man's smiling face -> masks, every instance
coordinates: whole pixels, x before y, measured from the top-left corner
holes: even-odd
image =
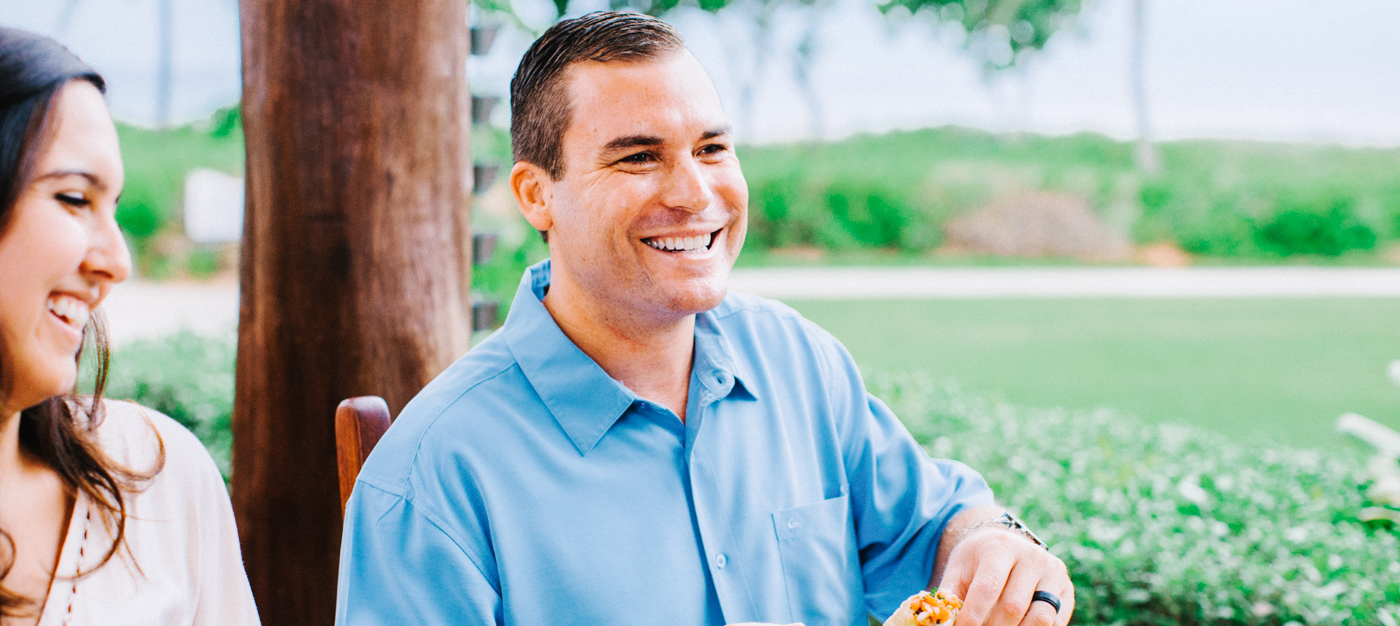
[[[533,225],[548,231],[553,270],[550,298],[568,298],[607,318],[644,324],[668,323],[716,306],[726,294],[728,274],[742,246],[746,228],[748,192],[734,149],[729,125],[708,75],[689,52],[684,51],[661,59],[640,62],[578,63],[566,70],[571,119],[562,141],[563,178],[546,183],[544,211],[529,216]]]

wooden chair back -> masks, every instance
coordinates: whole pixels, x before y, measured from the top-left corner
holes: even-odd
[[[335,430],[342,515],[363,463],[389,426],[391,421],[387,404],[380,396],[361,396],[343,400],[338,406],[335,416]]]

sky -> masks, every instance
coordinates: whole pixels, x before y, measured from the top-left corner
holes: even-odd
[[[816,17],[794,11],[780,12],[763,54],[756,54],[751,22],[736,13],[716,16],[696,10],[681,11],[672,18],[712,76],[743,140],[764,143],[953,124],[990,130],[1050,133],[1097,132],[1120,138],[1134,138],[1137,126],[1129,91],[1130,0],[1089,0],[1077,27],[1055,34],[1045,49],[1014,70],[988,76],[964,47],[960,32],[918,14],[892,23],[874,10],[870,0],[831,0],[831,7]],[[1146,79],[1152,134],[1161,139],[1212,137],[1400,147],[1400,46],[1395,45],[1400,4],[1389,0],[1170,0],[1147,0]],[[129,122],[154,124],[158,0],[78,0],[66,25],[61,14],[67,0],[0,0],[0,23],[55,36],[108,77],[113,115]],[[170,0],[174,7],[175,46],[174,116],[178,122],[198,119],[237,101],[240,90],[238,16],[236,0]],[[504,28],[491,54],[470,60],[471,87],[478,94],[505,94],[516,63],[530,41],[530,35]],[[792,75],[795,42],[813,25],[817,31],[812,76],[822,115],[817,125]],[[529,25],[542,30],[554,16],[549,0],[513,0],[516,11]],[[607,1],[575,0],[573,14],[602,7]],[[508,124],[508,107],[497,107],[494,123]],[[751,108],[740,95],[747,84],[752,90]]]

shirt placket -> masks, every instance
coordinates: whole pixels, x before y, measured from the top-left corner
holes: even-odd
[[[689,441],[687,459],[693,506],[709,571],[726,623],[756,621],[758,611],[745,576],[743,560],[735,548],[740,545],[730,518],[731,504],[718,486],[724,484],[715,473],[719,468],[713,460],[711,438],[705,436],[707,419],[711,417],[723,392],[732,386],[732,378],[727,372],[713,371],[706,374],[711,379],[702,381],[700,400],[694,414],[687,420],[695,420],[692,430],[688,428]]]

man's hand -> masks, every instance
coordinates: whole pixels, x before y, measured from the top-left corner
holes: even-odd
[[[944,533],[944,542],[951,538],[955,542],[949,553],[940,545],[940,557],[947,555],[937,587],[962,597],[964,603],[954,626],[1066,626],[1075,606],[1073,585],[1063,562],[1044,548],[1020,533],[995,524],[986,524],[968,531],[976,522],[1001,515],[999,510],[979,508],[959,515]],[[1058,613],[1050,603],[1043,601],[1031,602],[1035,591],[1048,592],[1058,597],[1061,603]]]

